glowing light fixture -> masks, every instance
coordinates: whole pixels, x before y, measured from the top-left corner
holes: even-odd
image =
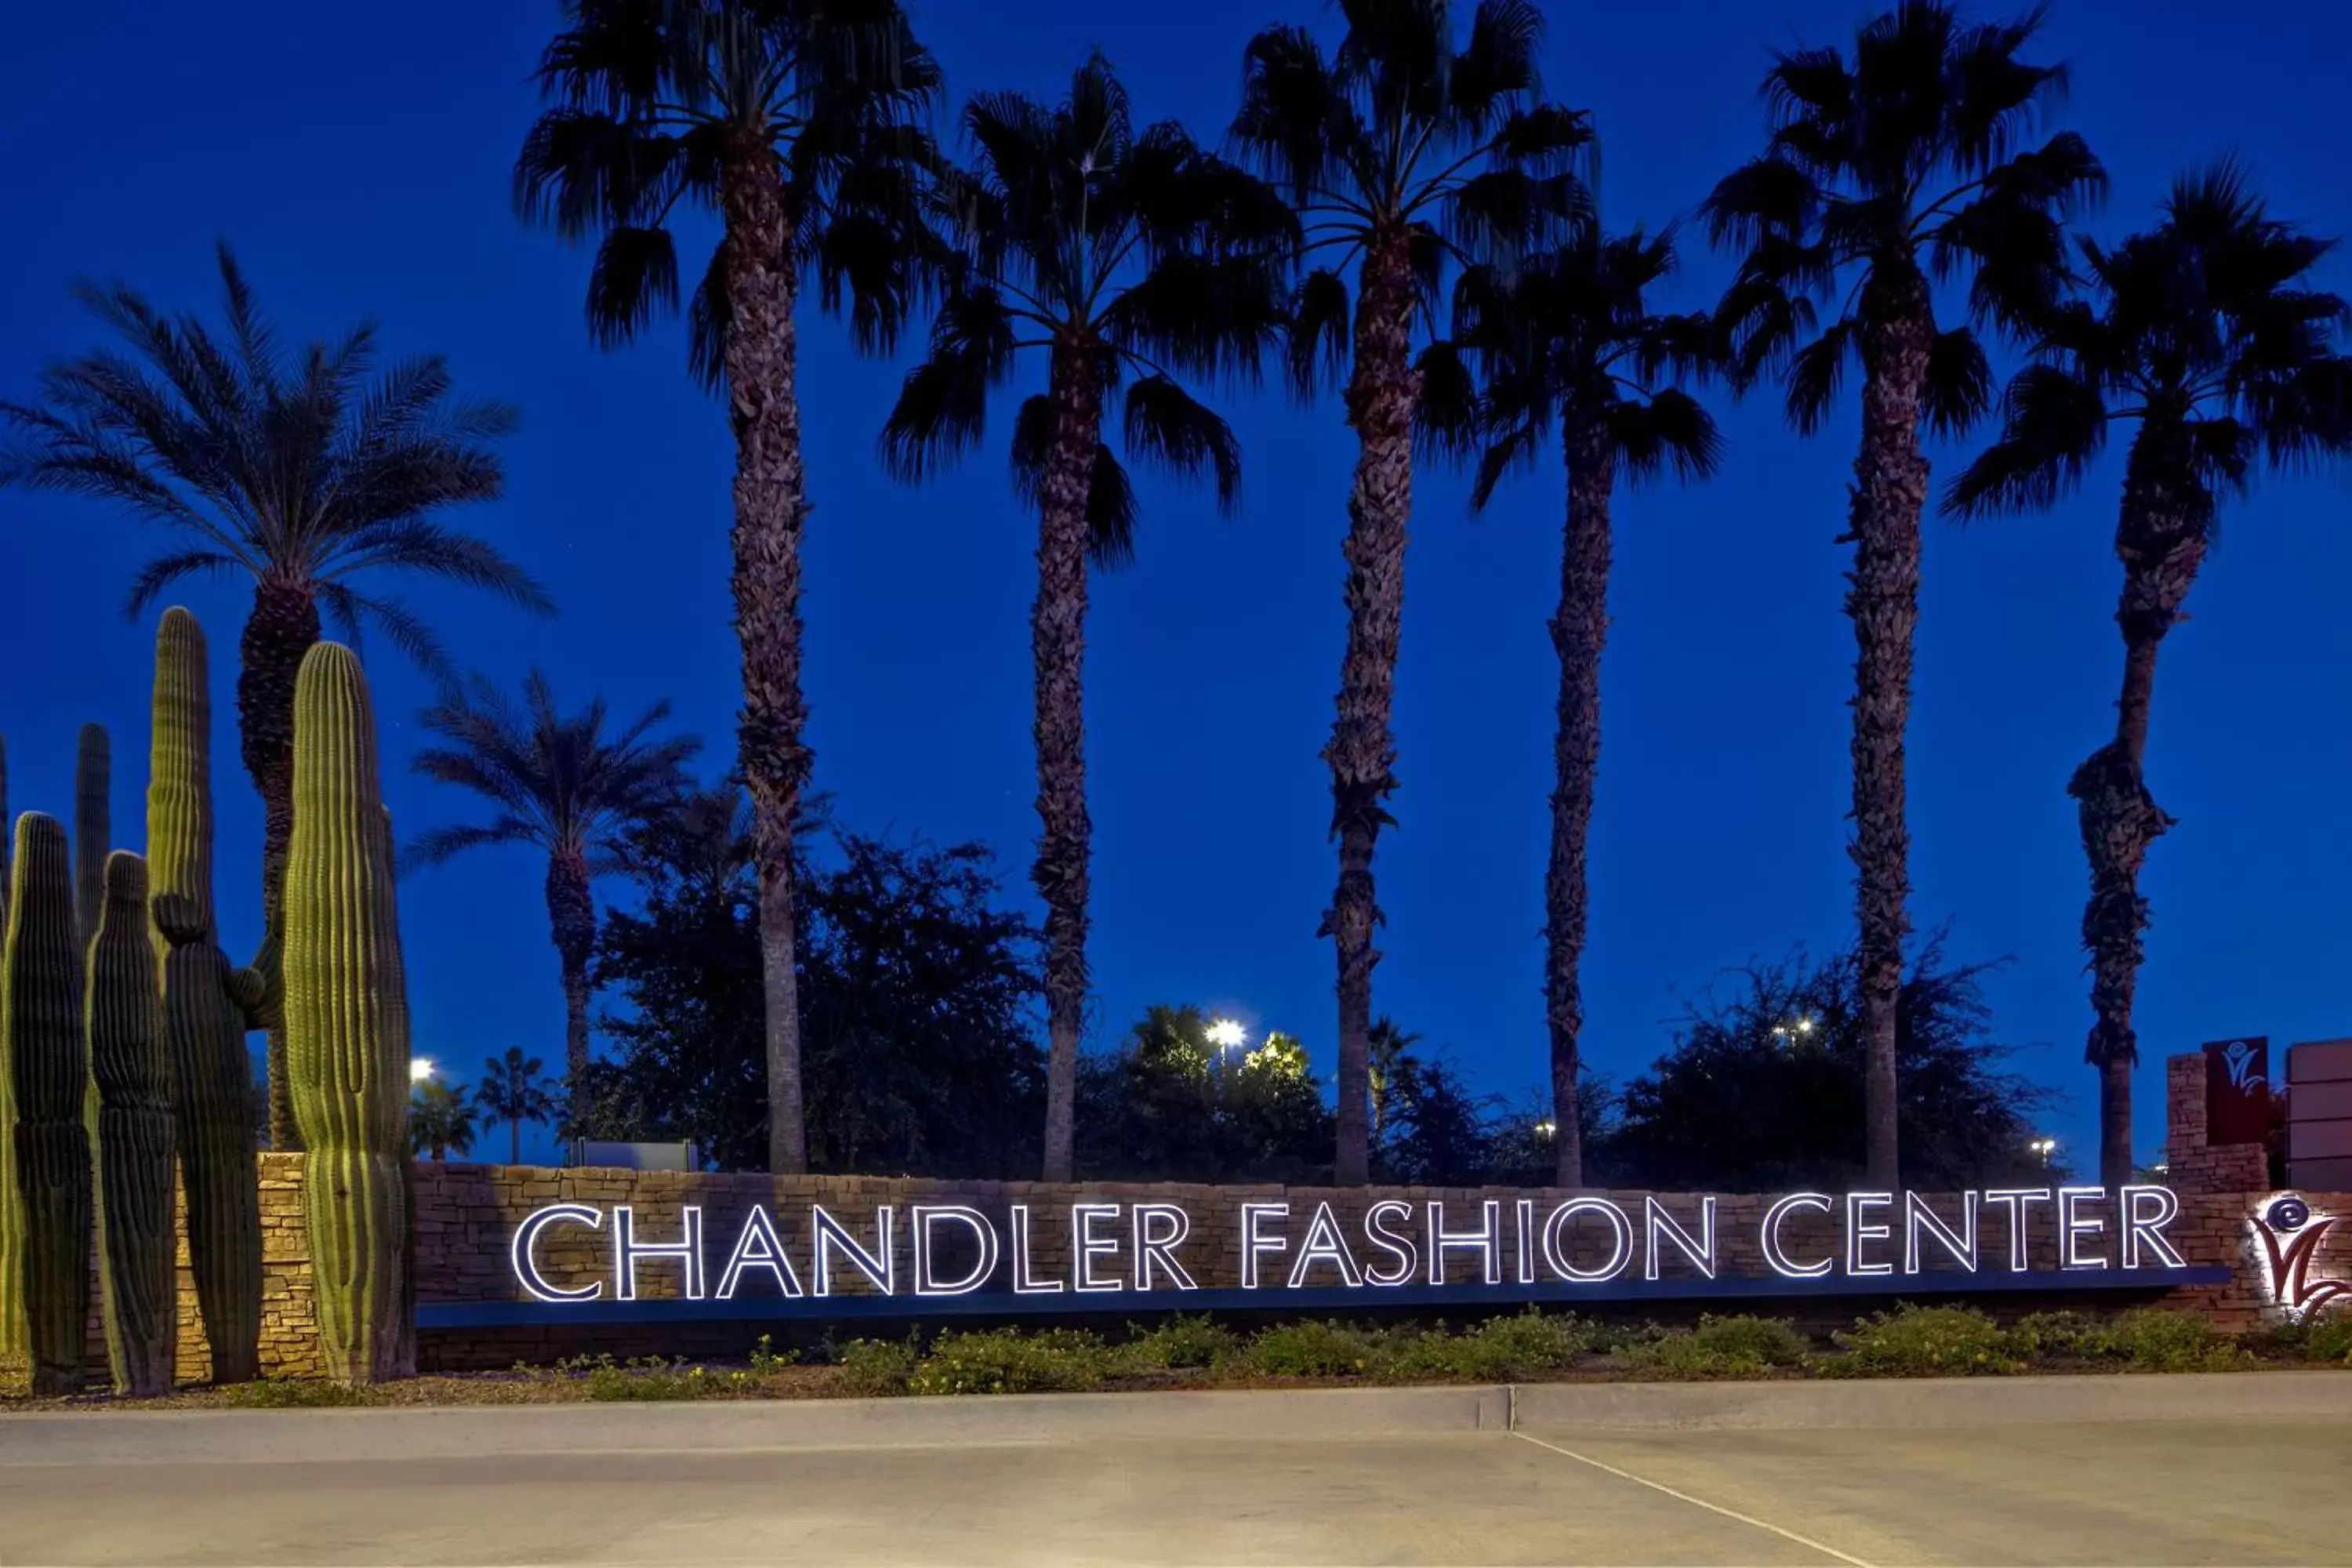
[[[429,1058],[412,1058],[409,1066],[409,1076],[412,1083],[420,1083],[429,1080],[435,1072],[435,1065]]]
[[[1222,1050],[1238,1047],[1246,1043],[1247,1032],[1244,1025],[1237,1020],[1230,1018],[1220,1018],[1211,1023],[1206,1031],[1206,1037],[1212,1045]]]

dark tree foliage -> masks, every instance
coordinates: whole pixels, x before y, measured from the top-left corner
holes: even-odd
[[[1813,1186],[1834,1192],[1866,1170],[1863,1108],[1864,1034],[1857,960],[1850,951],[1817,962],[1801,950],[1780,963],[1742,970],[1739,993],[1727,1000],[1708,996],[1688,1006],[1672,1048],[1623,1090],[1619,1123],[1603,1137],[1599,1162],[1612,1183],[1751,1192]],[[2049,1173],[2029,1149],[2033,1114],[2048,1102],[2047,1092],[1997,1067],[2009,1049],[1990,1040],[1991,1016],[1979,982],[1990,965],[1949,966],[1937,938],[1922,944],[1904,978],[1897,1006],[1897,1095],[1903,1184],[1920,1189],[2047,1180]]]
[[[1043,1062],[1034,1040],[1034,938],[1027,921],[995,905],[1000,884],[980,846],[935,847],[837,833],[829,858],[803,851],[805,907],[797,949],[813,1170],[950,1175],[1013,1174],[1034,1164],[1043,1101]],[[633,874],[644,891],[642,910],[608,915],[595,973],[625,1004],[600,1023],[620,1047],[617,1059],[591,1065],[585,1131],[594,1137],[694,1140],[722,1169],[761,1169],[767,1151],[762,1000],[753,882],[740,800],[729,792],[698,798],[677,823],[637,834]]]
[[[1255,1050],[1221,1050],[1209,1040],[1209,1020],[1199,1007],[1155,1005],[1135,1026],[1127,1042],[1115,1051],[1082,1058],[1079,1066],[1076,1167],[1084,1179],[1316,1183],[1328,1181],[1333,1121],[1322,1090],[1297,1041],[1276,1034]]]

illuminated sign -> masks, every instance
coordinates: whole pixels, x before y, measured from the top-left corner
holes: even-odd
[[[665,1303],[765,1302],[757,1311],[835,1312],[845,1305],[907,1297],[912,1310],[1083,1310],[1114,1304],[1279,1307],[1283,1300],[1558,1300],[2209,1284],[2226,1272],[2189,1267],[2168,1236],[2180,1206],[2168,1188],[2068,1186],[1927,1194],[1912,1192],[1794,1193],[1767,1200],[1737,1199],[1737,1223],[1716,1194],[1434,1199],[1377,1198],[1362,1206],[1249,1196],[1215,1227],[1181,1203],[1091,1199],[1048,1209],[1017,1203],[997,1213],[945,1200],[837,1211],[812,1203],[782,1217],[765,1204],[719,1215],[688,1204],[654,1232],[633,1205],[550,1205],[524,1217],[509,1240],[513,1278],[532,1301],[567,1310],[640,1301],[656,1278]],[[425,1308],[421,1324],[461,1321],[452,1305]]]
[[[2323,1240],[2337,1222],[2332,1217],[2316,1215],[2303,1198],[2289,1193],[2270,1198],[2250,1220],[2250,1227],[2260,1248],[2271,1304],[2293,1317],[2304,1318],[2334,1301],[2352,1297],[2352,1284],[2334,1279],[2311,1278],[2311,1266]]]

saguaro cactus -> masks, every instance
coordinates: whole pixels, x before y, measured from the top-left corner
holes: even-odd
[[[73,841],[76,920],[79,935],[85,946],[96,931],[105,895],[105,863],[111,847],[110,802],[110,742],[104,726],[92,722],[82,726],[78,740]]]
[[[14,1156],[24,1216],[20,1262],[34,1394],[78,1392],[84,1375],[84,1326],[89,1308],[91,1205],[89,1145],[83,1120],[89,1069],[80,1021],[82,960],[75,927],[69,851],[65,829],[54,817],[30,812],[18,820],[4,962],[7,986],[6,1051],[15,1102]]]
[[[392,833],[380,796],[375,735],[368,690],[356,657],[341,646],[321,642],[306,653],[298,676],[295,710],[294,822],[286,882],[284,972],[289,1078],[307,1157],[304,1199],[324,1358],[331,1373],[356,1383],[413,1375],[415,1356],[406,1279],[408,1022],[394,889]]]
[[[214,922],[208,656],[203,632],[188,611],[174,606],[163,615],[158,635],[148,811],[151,912],[156,934],[167,950],[163,959],[164,1027],[192,1266],[215,1383],[247,1382],[257,1376],[262,1268],[250,1069],[243,1038],[265,1013],[269,989],[261,972],[232,969],[217,945]]]
[[[6,1043],[6,992],[4,968],[0,968],[0,1365],[14,1365],[25,1355],[25,1332],[18,1260],[22,1245],[23,1214],[15,1174],[15,1114],[10,1056]],[[7,816],[5,738],[0,738],[0,933],[5,933],[10,878],[12,835]]]
[[[142,857],[117,850],[105,862],[105,895],[89,956],[85,1016],[93,1077],[99,1095],[98,1135],[106,1335],[117,1390],[138,1397],[169,1393],[173,1385],[177,1323],[173,1194],[174,1142],[171,1067],[165,1046],[158,965],[149,921],[147,867]]]

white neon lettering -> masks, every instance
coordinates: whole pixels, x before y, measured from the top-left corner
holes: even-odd
[[[1311,1267],[1318,1262],[1327,1262],[1338,1268],[1343,1285],[1350,1289],[1362,1287],[1363,1278],[1347,1247],[1341,1228],[1328,1201],[1318,1204],[1289,1275],[1286,1288],[1294,1289],[1301,1288]]]
[[[1197,1289],[1195,1282],[1174,1255],[1174,1248],[1188,1239],[1190,1228],[1189,1213],[1178,1205],[1144,1203],[1132,1205],[1135,1286],[1138,1290],[1151,1290],[1156,1270],[1163,1268],[1179,1290]],[[1168,1221],[1170,1227],[1165,1234],[1155,1234],[1154,1221]]]
[[[1826,1257],[1814,1263],[1798,1264],[1788,1258],[1780,1238],[1780,1227],[1790,1213],[1799,1208],[1808,1208],[1825,1215],[1833,1212],[1834,1201],[1825,1194],[1801,1193],[1781,1197],[1768,1209],[1760,1224],[1760,1248],[1769,1266],[1784,1278],[1811,1279],[1827,1276],[1834,1266],[1834,1258]]]
[[[909,1224],[915,1279],[915,1293],[919,1296],[952,1296],[969,1293],[982,1285],[995,1269],[1000,1244],[994,1226],[978,1210],[962,1205],[912,1205]],[[943,1281],[935,1278],[936,1245],[931,1235],[933,1226],[942,1220],[964,1226],[973,1237],[977,1256],[973,1268],[961,1279]]]
[[[2105,1219],[2081,1217],[2078,1206],[2086,1202],[2105,1200],[2105,1188],[2096,1186],[2060,1187],[2058,1194],[2061,1268],[2103,1269],[2109,1267],[2109,1259],[2103,1254],[2093,1256],[2083,1253],[2080,1243],[2084,1237],[2103,1233],[2107,1228]]]
[[[513,1271],[528,1293],[538,1300],[553,1302],[591,1300],[599,1298],[604,1289],[601,1280],[578,1288],[561,1288],[545,1279],[535,1258],[535,1247],[541,1232],[558,1224],[578,1225],[593,1230],[602,1228],[602,1213],[590,1206],[574,1204],[559,1204],[541,1208],[525,1218],[518,1228],[509,1246]]]
[[[1868,1208],[1886,1208],[1895,1202],[1893,1194],[1882,1193],[1849,1193],[1846,1197],[1846,1226],[1845,1273],[1850,1276],[1890,1275],[1895,1270],[1892,1260],[1865,1264],[1862,1258],[1862,1245],[1864,1241],[1891,1239],[1893,1233],[1890,1224],[1864,1224],[1864,1211]]]
[[[877,1247],[868,1252],[849,1231],[818,1205],[811,1205],[813,1233],[814,1295],[821,1298],[832,1295],[832,1256],[836,1250],[845,1255],[851,1266],[884,1296],[895,1294],[891,1237],[892,1208],[887,1205],[877,1205]]]
[[[1479,1254],[1484,1283],[1490,1285],[1500,1283],[1501,1224],[1499,1201],[1491,1199],[1482,1202],[1482,1224],[1476,1231],[1449,1232],[1444,1228],[1444,1204],[1433,1199],[1427,1204],[1428,1282],[1433,1285],[1445,1284],[1445,1253],[1454,1250],[1469,1250]]]
[[[1535,1249],[1536,1246],[1534,1213],[1535,1205],[1533,1199],[1520,1198],[1515,1204],[1515,1255],[1517,1284],[1531,1285],[1537,1281]]]
[[[1634,1243],[1633,1226],[1629,1215],[1617,1204],[1603,1198],[1586,1196],[1569,1200],[1557,1206],[1546,1219],[1541,1235],[1541,1247],[1547,1265],[1558,1278],[1573,1282],[1601,1282],[1614,1278],[1628,1266]],[[1577,1215],[1591,1212],[1605,1215],[1613,1235],[1612,1249],[1606,1263],[1594,1269],[1580,1269],[1573,1265],[1571,1249],[1562,1247],[1562,1232]]]
[[[2177,1195],[2167,1186],[2137,1184],[2122,1187],[2123,1216],[2122,1267],[2127,1269],[2141,1268],[2140,1248],[2143,1242],[2156,1254],[2159,1267],[2180,1268],[2188,1267],[2185,1258],[2172,1246],[2161,1231],[2178,1217],[2179,1207]],[[2140,1205],[2144,1198],[2153,1205],[2153,1213],[2142,1214]]]
[[[2025,1273],[2030,1268],[2030,1230],[2027,1209],[2033,1203],[2050,1203],[2053,1195],[2048,1188],[2036,1189],[1994,1189],[1984,1192],[1983,1200],[1988,1206],[2000,1205],[2009,1209],[2009,1272]]]
[[[1904,1273],[1913,1276],[1921,1272],[1921,1236],[1924,1228],[1970,1274],[1977,1272],[1979,1265],[1979,1192],[1963,1192],[1964,1213],[1961,1229],[1956,1234],[1929,1206],[1918,1194],[1907,1191],[1904,1194],[1906,1215]]]
[[[1662,1239],[1671,1242],[1705,1278],[1715,1279],[1717,1200],[1712,1194],[1701,1197],[1700,1237],[1695,1239],[1675,1221],[1654,1196],[1644,1194],[1644,1279],[1654,1281],[1660,1278]]]
[[[720,1278],[715,1295],[717,1300],[733,1300],[744,1275],[754,1268],[766,1268],[774,1278],[781,1295],[796,1299],[804,1293],[764,1205],[753,1205],[749,1212]]]
[[[1289,1211],[1287,1203],[1246,1203],[1241,1205],[1242,1237],[1241,1282],[1244,1289],[1258,1289],[1257,1259],[1262,1253],[1279,1252],[1287,1248],[1286,1237],[1280,1236],[1267,1237],[1261,1234],[1260,1221],[1267,1216],[1286,1219]]]
[[[1392,1230],[1383,1224],[1383,1220],[1399,1220],[1409,1226],[1412,1218],[1412,1205],[1401,1200],[1388,1199],[1376,1202],[1366,1210],[1362,1224],[1368,1243],[1397,1260],[1395,1268],[1387,1269],[1365,1268],[1365,1283],[1376,1287],[1396,1287],[1410,1283],[1418,1274],[1418,1250],[1410,1231]]]
[[[1095,1229],[1097,1220],[1108,1219],[1116,1224],[1123,1209],[1119,1203],[1071,1205],[1074,1288],[1080,1292],[1119,1291],[1126,1288],[1123,1280],[1114,1276],[1105,1280],[1094,1273],[1094,1258],[1116,1254],[1119,1245],[1118,1237],[1097,1236]]]
[[[1029,1207],[1025,1205],[1009,1205],[1013,1289],[1016,1294],[1046,1294],[1062,1292],[1066,1287],[1059,1278],[1038,1279],[1032,1276]]]
[[[636,1263],[643,1258],[675,1258],[682,1264],[684,1299],[699,1300],[703,1296],[701,1248],[701,1211],[698,1206],[686,1205],[681,1208],[682,1238],[677,1242],[656,1244],[636,1241],[633,1206],[625,1205],[614,1206],[615,1279],[615,1300],[635,1300]]]

